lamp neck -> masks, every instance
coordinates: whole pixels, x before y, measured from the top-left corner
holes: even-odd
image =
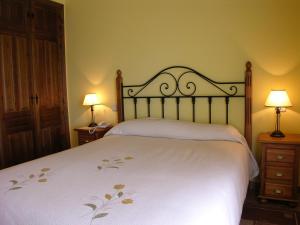
[[[94,109],[94,105],[90,105],[91,109],[91,122],[89,126],[90,127],[94,127],[98,125],[95,123]]]
[[[280,114],[281,110],[281,107],[275,107],[276,114]]]
[[[281,110],[280,112],[280,107],[277,107],[275,108],[276,112],[276,125],[275,129],[278,133],[280,130],[280,114]]]

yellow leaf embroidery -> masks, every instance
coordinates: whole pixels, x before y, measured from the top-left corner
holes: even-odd
[[[47,182],[47,179],[39,179],[38,182]]]
[[[12,188],[8,189],[10,190],[17,190],[23,188],[21,187],[14,187]]]
[[[14,185],[18,183],[19,182],[15,180],[11,180],[9,181],[13,183],[13,185]]]
[[[50,168],[45,168],[41,169],[42,172],[46,172],[50,170]]]
[[[123,159],[128,160],[130,160],[134,158],[130,156],[129,156],[128,156]]]
[[[44,173],[42,173],[38,176],[41,177],[42,177],[46,174]]]
[[[109,194],[106,194],[105,197],[107,200],[111,200],[112,198],[113,197]]]
[[[101,214],[97,214],[97,215],[92,218],[94,219],[101,218],[106,216],[109,214],[107,213],[99,213]]]
[[[115,186],[114,184],[114,189],[119,190],[124,188],[126,186],[122,184],[116,184]]]
[[[121,202],[124,204],[132,204],[133,202],[133,200],[131,199],[125,199]]]

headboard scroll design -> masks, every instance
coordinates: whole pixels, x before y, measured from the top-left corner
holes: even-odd
[[[198,78],[203,80],[218,90],[223,94],[229,96],[234,96],[238,93],[238,88],[236,85],[240,84],[244,84],[246,82],[220,82],[213,80],[193,69],[185,66],[171,66],[160,71],[155,75],[151,78],[142,84],[136,85],[124,85],[123,87],[126,91],[126,96],[131,97],[137,97],[141,95],[145,88],[151,85],[155,81],[164,76],[171,78],[172,82],[166,83],[168,82],[163,82],[159,85],[159,89],[160,95],[165,97],[178,96],[185,96],[189,97],[194,95],[197,90],[197,84],[193,81],[189,81],[185,82],[183,79],[189,75],[196,75]],[[184,70],[177,74],[172,72],[173,69]],[[228,88],[222,87],[222,85],[232,85]],[[171,87],[171,83],[173,83],[173,89],[170,91]],[[170,93],[166,93],[169,91]]]
[[[118,122],[125,121],[124,104],[124,99],[132,99],[134,110],[134,117],[137,118],[138,105],[139,99],[146,99],[148,116],[151,116],[151,99],[155,99],[159,98],[161,101],[161,117],[165,118],[165,99],[174,99],[176,104],[177,119],[180,119],[180,99],[185,98],[191,98],[192,116],[194,122],[195,120],[195,110],[196,100],[200,98],[206,98],[208,101],[209,123],[212,123],[212,107],[213,99],[218,98],[224,98],[226,117],[226,123],[227,125],[229,120],[228,115],[230,99],[233,98],[245,98],[245,130],[244,135],[250,147],[251,146],[252,132],[252,121],[251,117],[252,103],[252,66],[250,62],[246,62],[245,81],[222,82],[213,80],[193,69],[185,66],[174,66],[168,67],[160,71],[145,82],[141,84],[133,85],[123,85],[122,70],[117,70],[116,88],[117,86],[117,100]],[[206,95],[198,93],[201,88],[195,79],[197,78],[216,90],[213,94]],[[150,95],[144,90],[153,84],[158,85],[159,89],[153,92],[156,92]],[[187,78],[194,78],[192,80]]]

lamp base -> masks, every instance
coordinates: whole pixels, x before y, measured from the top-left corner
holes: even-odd
[[[277,132],[276,130],[272,132],[270,136],[279,138],[284,137],[286,136],[279,130]]]
[[[90,123],[88,127],[96,127],[97,125],[97,123],[93,122],[91,123]]]

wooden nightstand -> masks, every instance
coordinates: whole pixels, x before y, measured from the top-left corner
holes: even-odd
[[[258,136],[257,142],[261,143],[262,147],[262,155],[260,169],[261,167],[260,176],[260,195],[258,196],[264,203],[267,199],[280,200],[287,201],[293,204],[297,203],[297,199],[298,171],[298,153],[300,149],[300,134],[286,134],[286,137],[282,138],[275,138],[270,136],[270,133],[263,133]]]
[[[83,127],[74,129],[78,134],[78,144],[80,145],[85,144],[103,137],[107,131],[109,131],[112,127],[113,126],[109,126],[106,128],[101,128],[97,127],[94,133],[92,134],[89,133],[90,127]]]

